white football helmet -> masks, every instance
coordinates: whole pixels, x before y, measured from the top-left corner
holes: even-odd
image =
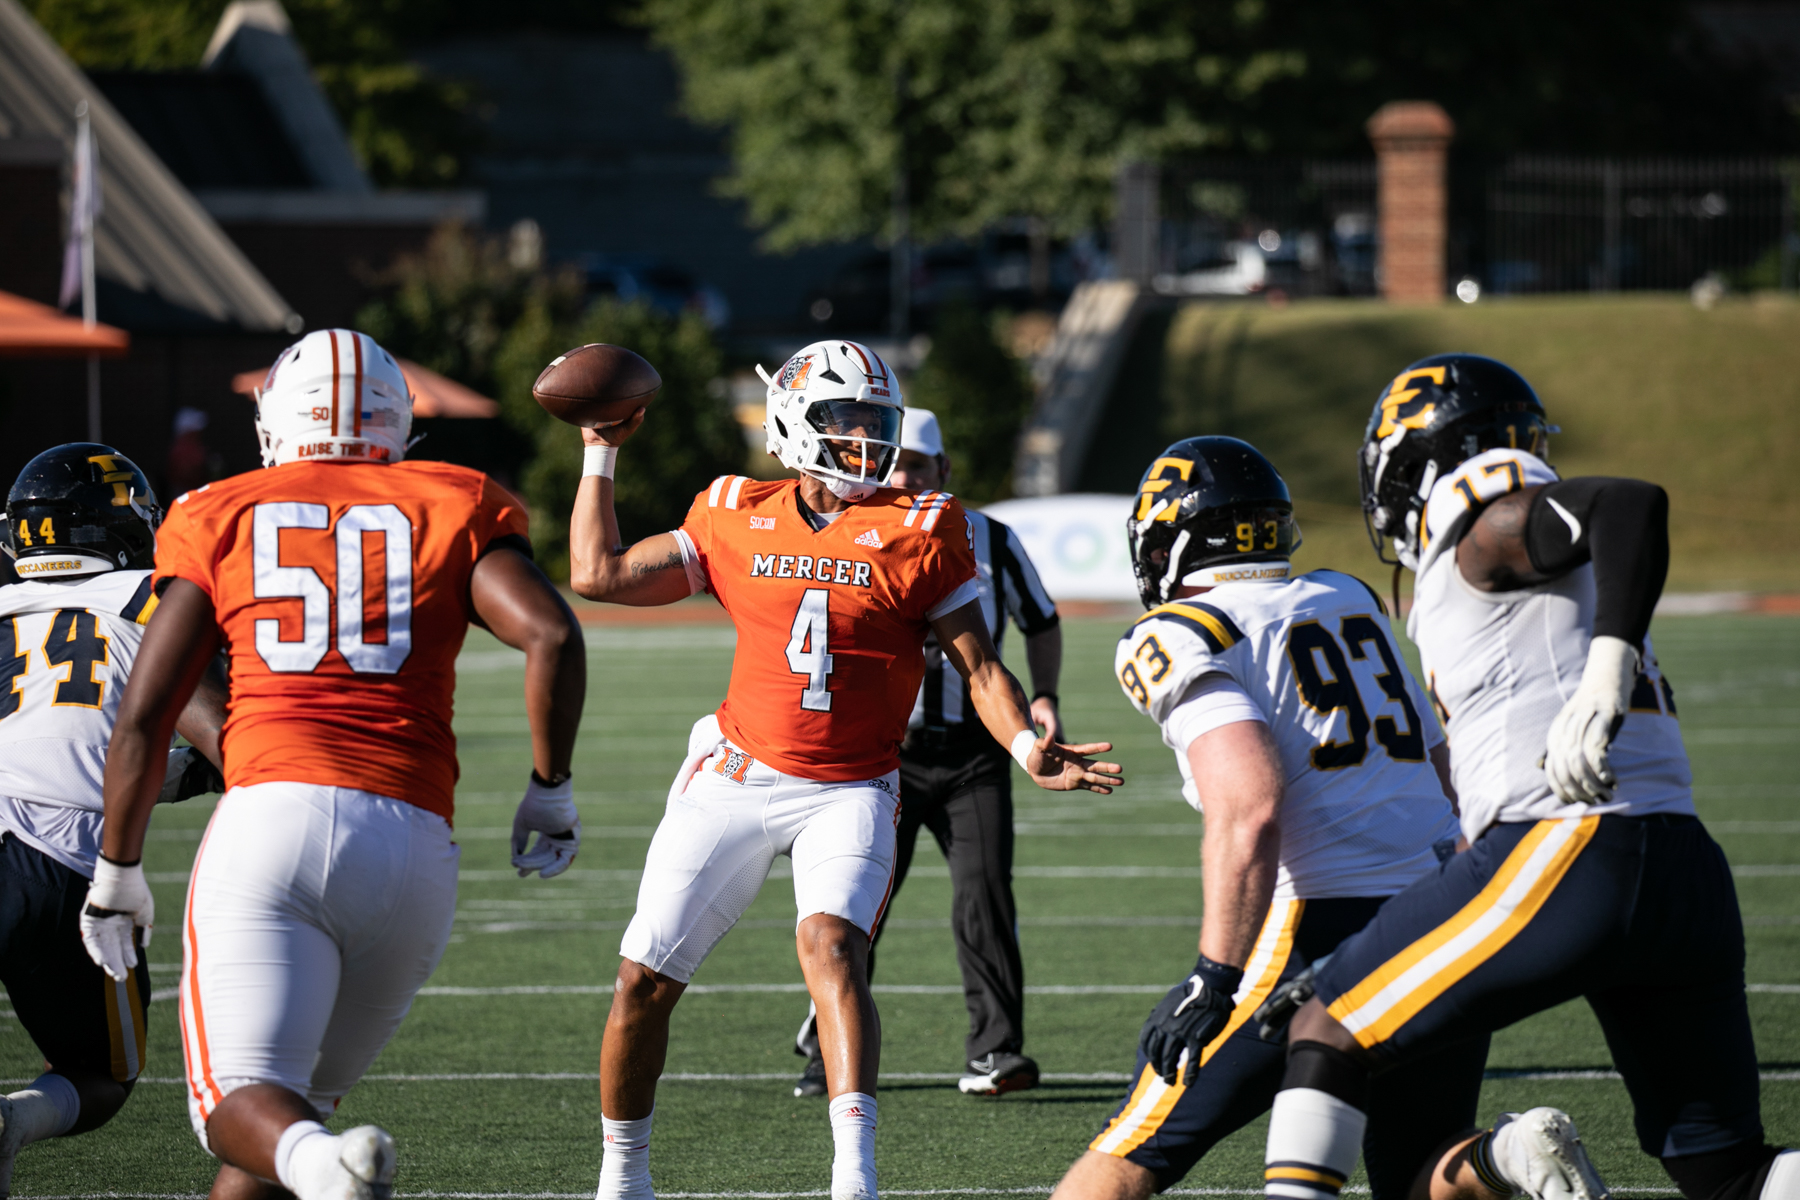
[[[794,354],[773,379],[760,365],[755,369],[767,385],[766,433],[768,450],[786,466],[821,480],[838,498],[854,502],[865,499],[888,481],[897,460],[904,404],[898,383],[888,365],[872,349],[855,342],[836,340],[813,343]]]
[[[397,462],[405,456],[412,417],[412,400],[408,384],[396,360],[368,335],[343,328],[313,331],[283,351],[256,392],[257,414],[255,421],[265,467],[310,460]]]

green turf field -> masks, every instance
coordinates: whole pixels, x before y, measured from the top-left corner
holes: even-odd
[[[457,931],[443,965],[394,1042],[342,1108],[334,1128],[376,1120],[397,1134],[403,1153],[398,1193],[416,1196],[592,1196],[600,1157],[595,1063],[619,934],[632,909],[636,874],[691,722],[723,695],[732,633],[720,625],[589,629],[591,691],[576,771],[587,836],[576,868],[559,881],[517,880],[507,865],[506,829],[528,766],[518,656],[476,633],[464,654],[457,720],[464,766],[457,825],[465,856]],[[1130,710],[1109,677],[1115,622],[1070,621],[1063,697],[1071,736],[1115,739],[1131,783],[1113,797],[1057,796],[1022,786],[1016,883],[1028,977],[1028,1046],[1050,1077],[1040,1090],[989,1101],[960,1096],[953,1086],[966,1025],[948,927],[948,877],[935,851],[923,848],[884,938],[877,988],[886,1037],[878,1154],[888,1195],[1048,1190],[1116,1103],[1140,1023],[1160,993],[1191,965],[1199,915],[1198,818],[1179,801],[1173,760],[1150,723]],[[1800,620],[1749,617],[1663,619],[1653,632],[1679,700],[1704,815],[1733,860],[1748,928],[1750,997],[1764,1077],[1764,1117],[1771,1141],[1800,1144],[1800,792],[1789,763],[1800,739]],[[656,1128],[652,1167],[663,1196],[821,1194],[829,1179],[830,1142],[824,1102],[790,1098],[800,1061],[787,1048],[806,1007],[792,950],[792,889],[778,876],[701,972],[678,1012]],[[160,997],[151,1009],[149,1070],[124,1112],[99,1133],[27,1148],[16,1171],[14,1196],[204,1195],[213,1171],[188,1130],[173,995],[180,949],[175,916],[209,801],[157,811],[148,856],[163,922],[150,952]],[[1483,1115],[1544,1102],[1570,1109],[1619,1197],[1671,1194],[1659,1167],[1636,1150],[1625,1096],[1591,1016],[1577,1003],[1498,1034],[1484,1094]],[[1182,1187],[1260,1195],[1261,1123],[1222,1144]],[[22,1081],[39,1068],[17,1019],[0,1022],[0,1076]],[[1670,1038],[1681,1037],[1682,1012],[1668,1012]]]

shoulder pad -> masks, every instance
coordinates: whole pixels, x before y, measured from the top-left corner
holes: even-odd
[[[1472,516],[1502,496],[1528,487],[1556,481],[1560,476],[1545,461],[1524,450],[1497,448],[1472,457],[1434,482],[1421,518],[1421,571],[1436,555],[1438,547],[1454,544],[1458,534]]]
[[[1384,617],[1391,615],[1383,599],[1373,586],[1353,574],[1329,568],[1318,568],[1305,573],[1305,577],[1336,576],[1355,584],[1368,594]]]
[[[1122,638],[1115,655],[1115,671],[1121,687],[1137,709],[1162,723],[1195,679],[1213,672],[1232,673],[1222,658],[1244,635],[1225,613],[1215,606],[1183,601],[1155,608],[1138,620]]]

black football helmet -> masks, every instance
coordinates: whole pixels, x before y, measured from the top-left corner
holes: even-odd
[[[1215,564],[1243,561],[1285,560],[1301,545],[1301,533],[1294,518],[1290,492],[1273,465],[1250,444],[1230,436],[1204,436],[1178,441],[1163,451],[1140,480],[1135,506],[1127,521],[1133,567],[1141,599],[1148,609],[1168,601],[1188,573]]]
[[[1560,430],[1547,422],[1545,410],[1534,390],[1515,370],[1496,360],[1472,354],[1448,353],[1424,358],[1407,366],[1381,393],[1368,423],[1358,459],[1361,500],[1369,535],[1382,562],[1417,567],[1423,510],[1436,480],[1469,458],[1490,449],[1510,446],[1547,459],[1549,435]]]
[[[69,443],[49,449],[28,462],[11,488],[6,503],[5,547],[21,580],[80,576],[123,569],[149,569],[154,566],[155,531],[163,515],[145,474],[129,459],[110,446],[94,443]]]

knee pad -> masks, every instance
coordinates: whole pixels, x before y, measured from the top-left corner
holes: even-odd
[[[1286,1068],[1281,1089],[1306,1088],[1324,1092],[1362,1111],[1367,1111],[1370,1070],[1351,1054],[1324,1043],[1308,1040],[1292,1043],[1289,1049]]]
[[[1760,1200],[1766,1181],[1781,1149],[1763,1143],[1747,1142],[1713,1153],[1662,1158],[1662,1164],[1686,1200]]]

